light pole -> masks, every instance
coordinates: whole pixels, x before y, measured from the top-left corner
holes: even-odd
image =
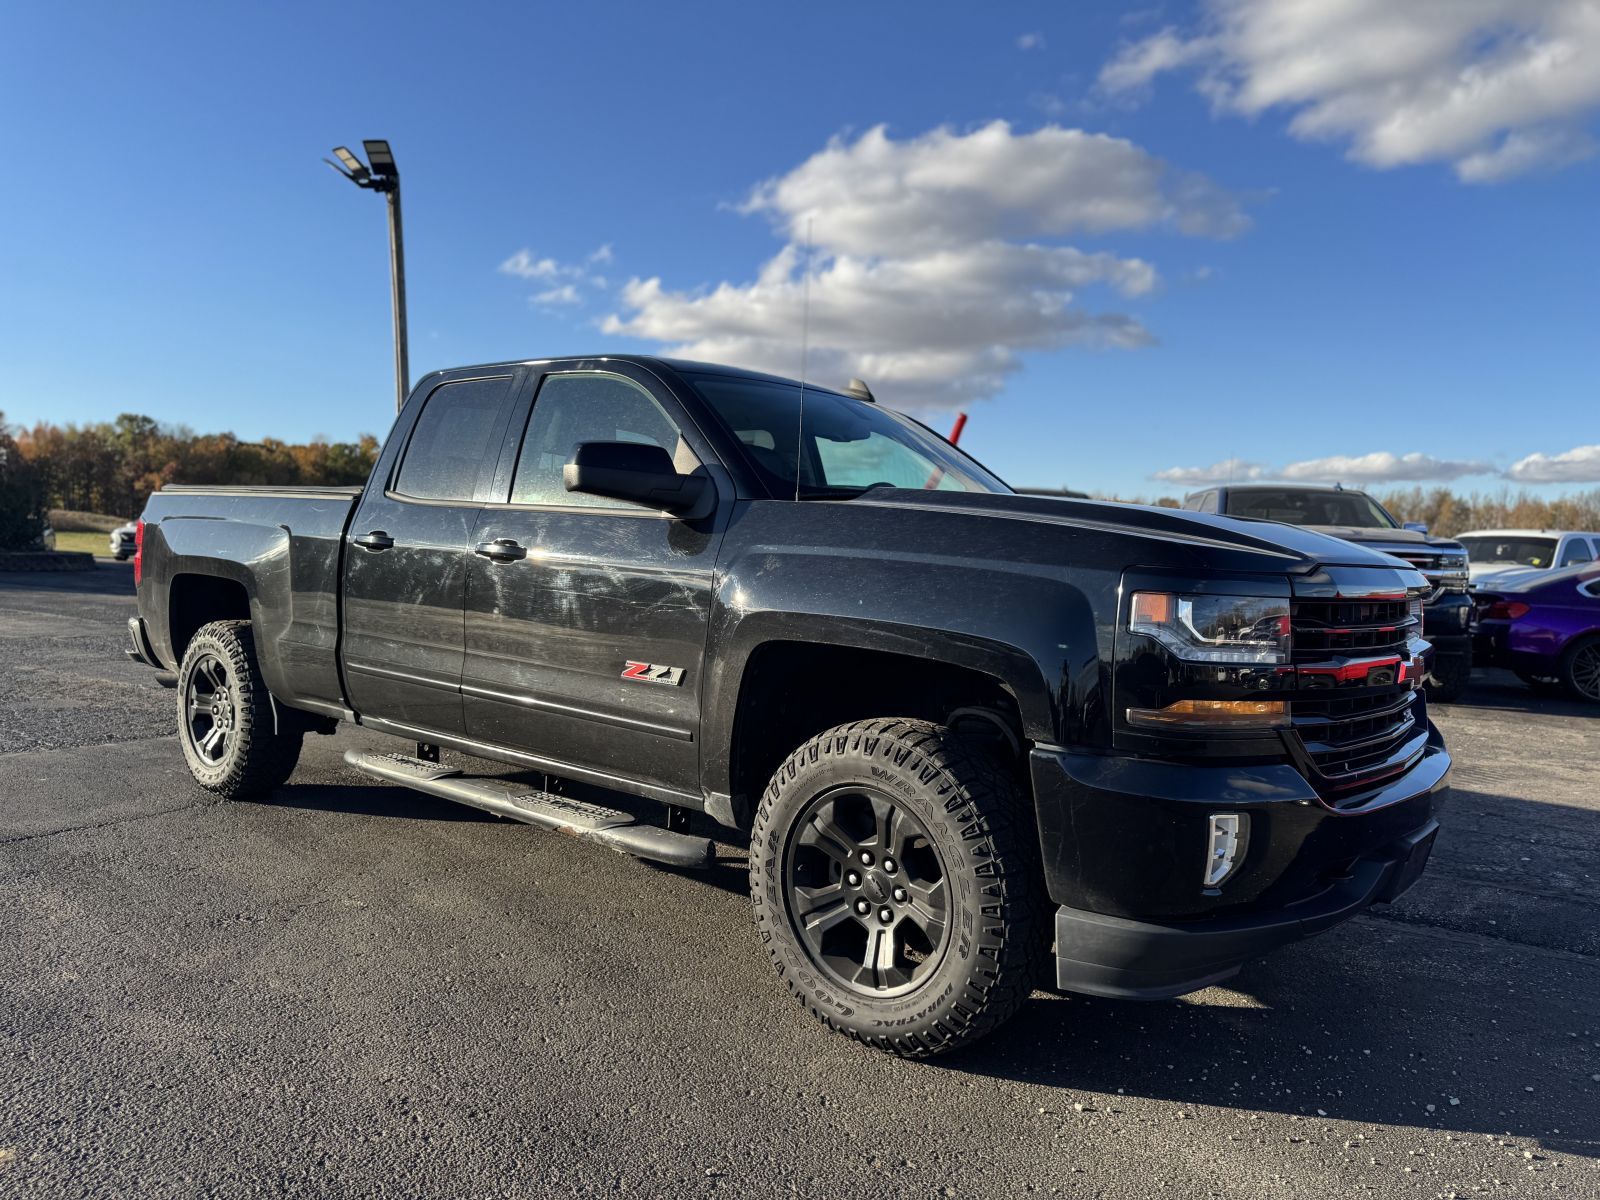
[[[386,196],[388,209],[397,400],[397,411],[403,406],[409,391],[408,354],[402,225],[398,169],[388,142],[379,138],[363,141],[369,165],[363,162],[346,147],[338,147],[333,152],[340,162],[324,159],[334,169],[359,187],[376,191]]]

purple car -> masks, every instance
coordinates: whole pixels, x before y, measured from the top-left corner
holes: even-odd
[[[1507,667],[1532,687],[1560,686],[1579,699],[1600,703],[1600,567],[1590,563],[1573,568],[1541,573],[1475,593],[1475,659],[1479,664]]]

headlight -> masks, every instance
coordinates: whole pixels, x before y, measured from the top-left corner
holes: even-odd
[[[1290,613],[1287,599],[1217,595],[1187,595],[1159,592],[1137,592],[1133,595],[1129,631],[1150,636],[1178,658],[1186,662],[1246,665],[1276,665],[1290,662]]]
[[[1408,599],[1408,616],[1414,623],[1413,635],[1419,638],[1424,637],[1424,599],[1420,596],[1413,596]]]

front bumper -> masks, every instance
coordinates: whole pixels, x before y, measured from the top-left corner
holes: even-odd
[[[1322,932],[1352,917],[1373,903],[1394,901],[1422,875],[1439,824],[1432,820],[1369,858],[1358,859],[1345,876],[1311,899],[1269,913],[1177,925],[1143,922],[1062,907],[1056,913],[1057,986],[1065,990],[1116,998],[1165,1000],[1231,978],[1246,961],[1285,944]]]
[[[1228,978],[1253,956],[1332,927],[1373,903],[1393,900],[1420,876],[1437,827],[1433,812],[1447,785],[1450,759],[1437,732],[1430,726],[1427,752],[1407,773],[1358,798],[1343,797],[1335,810],[1290,765],[1214,766],[1034,750],[1032,764],[1047,887],[1056,904],[1057,986],[1094,995],[1154,999],[1179,995]],[[1220,811],[1248,813],[1250,834],[1240,864],[1219,889],[1201,886],[1210,814]]]

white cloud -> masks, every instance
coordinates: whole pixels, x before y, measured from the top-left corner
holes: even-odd
[[[796,375],[809,292],[808,378],[838,382],[860,375],[888,402],[923,409],[956,405],[995,394],[1026,353],[1074,345],[1134,347],[1154,340],[1136,317],[1087,311],[1078,305],[1078,291],[1095,286],[1129,298],[1149,295],[1160,284],[1157,270],[1145,260],[1051,243],[1064,234],[1168,227],[1189,234],[1232,235],[1247,224],[1235,200],[1206,178],[1173,170],[1127,141],[1049,125],[1024,135],[998,121],[964,134],[944,128],[899,141],[878,126],[852,142],[838,138],[793,170],[756,187],[740,210],[767,216],[787,242],[750,283],[725,283],[697,291],[671,291],[657,278],[631,280],[622,290],[623,311],[605,318],[604,331],[669,343],[675,353]]]
[[[1101,71],[1098,81],[1101,88],[1114,94],[1145,90],[1158,73],[1182,67],[1210,55],[1216,50],[1213,41],[1206,37],[1184,38],[1170,27],[1124,47]]]
[[[1189,35],[1170,27],[1123,47],[1100,72],[1099,87],[1109,94],[1137,94],[1162,72],[1198,65],[1198,87],[1218,111],[1253,116],[1277,107],[1292,113],[1288,130],[1297,138],[1345,140],[1354,159],[1380,168],[1447,160],[1465,182],[1492,182],[1538,167],[1557,167],[1589,154],[1595,147],[1583,127],[1600,103],[1600,0],[1207,0],[1204,28]]]
[[[1152,473],[1151,479],[1183,486],[1197,486],[1276,479],[1294,482],[1367,483],[1446,481],[1473,475],[1494,473],[1494,468],[1486,462],[1445,460],[1419,453],[1400,455],[1385,451],[1356,456],[1334,456],[1294,462],[1280,468],[1232,457],[1205,467],[1175,467]],[[1600,478],[1600,447],[1584,447],[1552,460],[1536,454],[1522,462],[1553,462],[1587,454],[1587,475],[1560,478]],[[1530,475],[1527,480],[1541,482],[1547,479]],[[1511,473],[1506,473],[1513,478],[1524,478]]]
[[[1016,45],[1019,50],[1026,51],[1044,49],[1046,45],[1045,36],[1039,32],[1029,32],[1021,35],[1016,39]]]
[[[1557,169],[1589,157],[1595,150],[1595,140],[1582,130],[1555,127],[1508,133],[1496,146],[1466,155],[1456,162],[1457,176],[1466,183],[1497,182],[1536,169]]]
[[[527,248],[521,249],[499,265],[498,272],[526,280],[541,281],[549,286],[531,297],[532,303],[544,307],[564,307],[582,304],[584,300],[579,284],[603,291],[609,286],[607,278],[591,270],[592,266],[611,262],[613,258],[612,246],[607,242],[588,255],[582,263],[563,263],[551,257],[537,257]]]
[[[567,283],[536,294],[532,298],[533,302],[540,305],[550,307],[575,305],[582,303],[582,298],[574,284]]]
[[[1600,482],[1600,445],[1585,445],[1554,455],[1539,453],[1530,454],[1513,464],[1505,473],[1507,478],[1526,483],[1587,483]]]
[[[547,279],[569,272],[572,268],[565,268],[554,259],[547,257],[536,259],[525,247],[500,264],[498,270],[503,273],[526,279]]]
[[[1262,464],[1236,458],[1230,458],[1202,467],[1175,467],[1152,473],[1151,479],[1183,486],[1199,486],[1258,480],[1266,474],[1266,467]]]
[[[838,137],[796,169],[755,188],[742,211],[766,213],[793,242],[809,236],[817,247],[858,255],[902,255],[997,237],[1048,237],[1083,232],[1099,234],[1168,224],[1188,234],[1230,237],[1249,224],[1235,198],[1199,174],[1177,171],[1125,139],[1049,124],[1031,133],[1015,133],[1006,121],[996,121],[965,134],[941,127],[919,137],[896,141],[879,125],[852,143]]]
[[[1281,478],[1294,481],[1384,483],[1396,482],[1447,481],[1466,476],[1491,473],[1494,468],[1485,462],[1444,460],[1420,453],[1399,455],[1384,450],[1359,456],[1333,456],[1291,463],[1281,470]]]

